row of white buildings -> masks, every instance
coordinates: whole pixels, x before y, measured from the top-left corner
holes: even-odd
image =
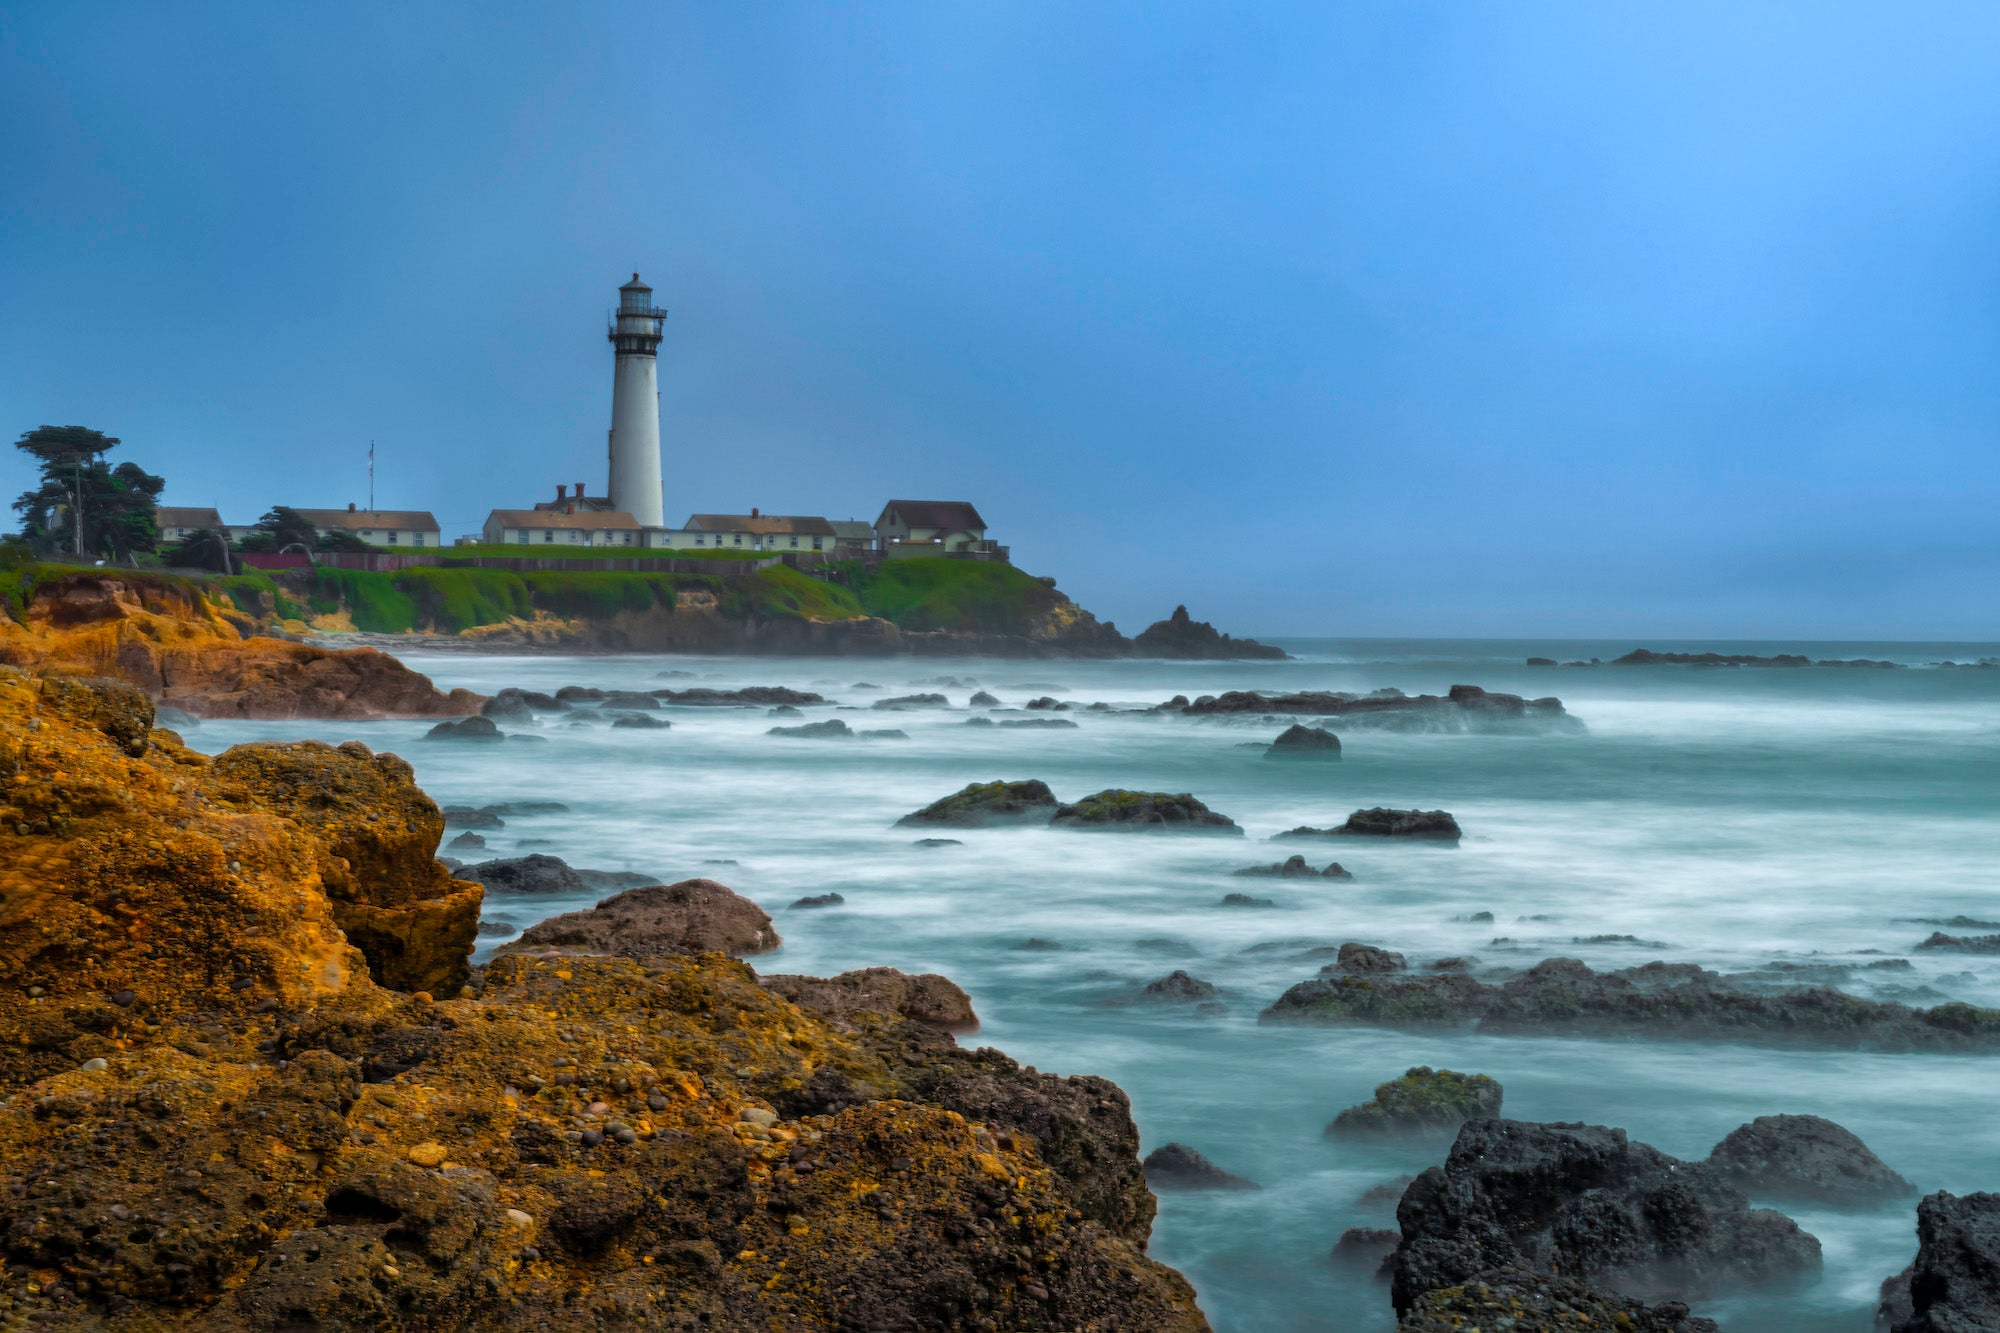
[[[1006,552],[988,537],[984,519],[970,502],[890,500],[874,523],[807,516],[697,513],[680,528],[643,526],[632,514],[612,509],[606,499],[586,496],[580,483],[574,493],[559,485],[555,498],[528,509],[491,510],[480,535],[459,537],[457,546],[481,543],[534,550],[597,549],[739,551],[749,554],[797,552],[837,559],[871,555],[1006,559]],[[431,511],[363,510],[351,505],[344,509],[297,509],[323,536],[342,531],[379,548],[435,550],[444,546],[442,531]],[[176,542],[203,530],[219,531],[238,541],[255,526],[225,523],[217,509],[161,506],[155,519],[162,542]]]

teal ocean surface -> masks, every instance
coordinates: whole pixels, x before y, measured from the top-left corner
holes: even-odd
[[[2000,957],[1914,951],[1938,918],[2000,919],[2000,669],[1938,666],[2000,658],[2000,643],[1644,643],[1652,649],[1892,660],[1905,668],[1527,668],[1525,658],[1613,659],[1634,641],[1296,640],[1291,663],[1222,663],[506,656],[411,652],[405,659],[450,689],[784,685],[823,692],[855,727],[899,727],[908,739],[834,742],[771,738],[765,710],[666,708],[671,731],[614,730],[547,715],[531,730],[548,743],[465,746],[422,741],[425,723],[206,722],[188,736],[201,749],[266,738],[356,739],[406,756],[441,805],[559,799],[569,814],[509,819],[476,857],[545,851],[582,866],[719,879],[769,909],[786,941],[759,969],[824,974],[873,964],[948,974],[971,994],[988,1043],[1045,1070],[1104,1074],[1128,1090],[1147,1148],[1178,1139],[1263,1187],[1255,1192],[1163,1195],[1151,1253],[1186,1272],[1222,1333],[1392,1329],[1387,1286],[1328,1264],[1328,1249],[1347,1227],[1392,1225],[1389,1209],[1360,1204],[1364,1191],[1438,1160],[1439,1143],[1328,1141],[1324,1124],[1412,1064],[1486,1073],[1504,1083],[1508,1116],[1611,1124],[1676,1156],[1696,1157],[1756,1115],[1811,1112],[1845,1124],[1923,1191],[2000,1189],[2000,1057],[1831,1053],[1714,1043],[1526,1038],[1258,1025],[1257,1013],[1323,962],[1305,951],[1354,939],[1406,953],[1414,966],[1455,954],[1508,970],[1564,955],[1607,969],[1662,959],[1730,971],[1782,962],[1857,963],[1907,957],[1909,969],[1854,969],[1839,985],[1854,994],[1927,1006],[1949,998],[2000,1007]],[[1341,728],[1344,759],[1323,766],[1267,763],[1261,746],[1283,727],[1266,719],[1105,711],[1232,689],[1433,692],[1461,683],[1563,701],[1584,727],[1571,735],[1434,734]],[[961,845],[922,849],[896,818],[973,780],[1035,777],[1070,799],[1110,786],[1192,792],[1245,827],[1244,839],[1090,835],[1031,829],[952,833]],[[1914,1200],[1867,1210],[1786,1209],[1825,1244],[1825,1277],[1804,1291],[1698,1304],[1734,1333],[1870,1329],[1878,1286],[1914,1254]],[[1460,847],[1333,845],[1354,881],[1232,879],[1231,870],[1288,854],[1269,835],[1376,805],[1452,810],[1467,834]],[[1015,708],[1041,695],[1069,702],[1073,730],[966,726],[976,688]],[[1179,968],[1222,989],[1214,1013],[1137,1003],[1141,986]],[[486,916],[515,929],[586,902],[492,894]],[[883,713],[875,701],[920,690],[944,693],[950,707]],[[795,911],[794,899],[830,891],[844,907]],[[1248,889],[1272,907],[1225,908],[1223,894]]]

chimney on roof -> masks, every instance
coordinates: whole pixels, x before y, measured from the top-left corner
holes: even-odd
[[[760,512],[758,508],[753,506],[750,515],[752,519],[760,517]]]
[[[575,495],[578,500],[585,498],[585,484],[581,482],[575,484]]]
[[[352,513],[356,512],[356,507],[354,503],[350,502],[347,507],[349,512]]]
[[[559,503],[567,497],[567,484],[558,484],[556,498]]]

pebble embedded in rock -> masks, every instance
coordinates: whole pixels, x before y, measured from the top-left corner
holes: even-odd
[[[102,1057],[94,1057],[84,1062],[80,1067],[84,1072],[97,1072],[107,1070],[109,1066],[108,1061]]]
[[[601,1130],[593,1128],[581,1131],[580,1142],[586,1147],[595,1147],[602,1144],[605,1136]]]
[[[428,1168],[434,1168],[443,1164],[448,1158],[448,1151],[445,1146],[434,1141],[427,1141],[410,1146],[406,1154],[408,1160],[417,1165]]]
[[[777,1123],[778,1117],[775,1112],[761,1107],[746,1107],[739,1114],[739,1119],[762,1128],[769,1128]]]

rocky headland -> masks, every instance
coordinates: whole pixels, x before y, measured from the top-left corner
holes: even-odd
[[[209,759],[158,727],[142,689],[0,669],[0,972],[0,1165],[0,1315],[10,1327],[281,1329],[1205,1329],[1186,1282],[1143,1255],[1153,1212],[1124,1095],[1102,1079],[1040,1075],[991,1050],[963,1050],[944,1031],[962,1016],[938,978],[763,979],[721,952],[601,956],[565,942],[468,964],[480,885],[452,878],[434,858],[444,819],[399,761],[357,745],[249,745]]]

